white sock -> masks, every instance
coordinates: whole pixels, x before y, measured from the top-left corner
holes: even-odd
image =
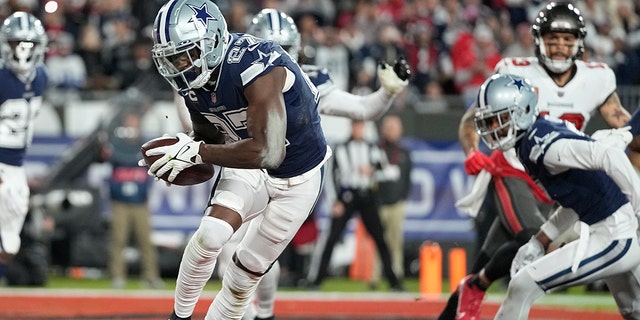
[[[257,317],[266,318],[274,315],[274,306],[280,275],[280,266],[277,260],[276,261],[271,268],[262,278],[257,287],[256,293]]]
[[[188,317],[192,315],[194,309],[198,299],[205,285],[211,277],[214,269],[217,257],[224,243],[226,243],[233,233],[233,228],[225,221],[213,217],[205,216],[202,220],[199,228],[190,240],[184,251],[177,280],[175,292],[174,309],[177,316],[182,317]],[[203,239],[207,239],[207,243],[217,243],[207,248],[203,245]]]
[[[248,306],[253,300],[257,285],[261,278],[248,273],[241,269],[232,261],[227,268],[222,281],[222,288],[218,293],[210,306],[205,320],[217,320],[221,319],[230,320],[240,320]]]

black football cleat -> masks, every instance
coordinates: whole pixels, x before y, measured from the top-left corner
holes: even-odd
[[[173,311],[168,320],[191,320],[191,316],[185,318],[179,317],[176,315],[175,311]]]

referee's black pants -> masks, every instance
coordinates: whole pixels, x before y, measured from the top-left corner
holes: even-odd
[[[331,223],[330,232],[323,249],[321,260],[316,278],[312,285],[319,286],[327,275],[328,267],[333,251],[335,245],[340,238],[348,222],[356,212],[360,213],[361,220],[367,231],[371,236],[375,243],[383,266],[383,273],[389,283],[391,289],[398,290],[403,289],[393,270],[390,253],[389,249],[384,238],[383,227],[379,215],[379,205],[376,192],[368,190],[346,190],[341,192],[340,199],[343,203],[345,208],[344,213],[340,216],[332,216]]]

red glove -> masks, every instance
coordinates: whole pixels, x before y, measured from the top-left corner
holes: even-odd
[[[468,154],[464,163],[465,170],[467,174],[472,175],[477,175],[481,170],[485,169],[493,169],[494,165],[491,159],[485,154],[477,150],[473,150]]]

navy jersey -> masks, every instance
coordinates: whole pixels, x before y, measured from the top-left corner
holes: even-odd
[[[286,140],[286,157],[278,169],[268,170],[269,175],[281,178],[297,176],[315,167],[323,161],[328,148],[320,124],[320,119],[317,108],[319,97],[317,90],[300,68],[280,46],[271,41],[263,40],[247,34],[231,34],[229,45],[223,61],[214,91],[203,88],[191,90],[184,95],[185,103],[191,113],[199,113],[220,130],[225,136],[226,142],[233,142],[248,138],[246,110],[248,103],[244,95],[244,88],[250,85],[259,77],[266,74],[276,67],[281,66],[289,70],[295,77],[294,84],[284,93],[287,121]]]
[[[23,164],[26,148],[31,144],[33,136],[33,122],[39,111],[42,104],[42,96],[47,84],[48,77],[43,66],[37,67],[34,79],[30,83],[26,84],[7,68],[0,66],[0,162],[10,165],[19,166]]]
[[[336,88],[333,81],[330,76],[327,69],[314,65],[302,65],[301,68],[309,78],[314,85],[318,90],[320,99],[325,96]]]
[[[566,122],[557,120],[553,121],[540,117],[516,145],[518,155],[526,170],[534,180],[539,181],[546,190],[551,198],[555,200],[564,207],[572,209],[578,214],[580,220],[590,225],[602,220],[610,215],[629,201],[614,181],[603,170],[593,170],[571,169],[558,174],[551,174],[542,162],[550,145],[560,139],[592,140],[590,138],[572,127],[568,127]]]

